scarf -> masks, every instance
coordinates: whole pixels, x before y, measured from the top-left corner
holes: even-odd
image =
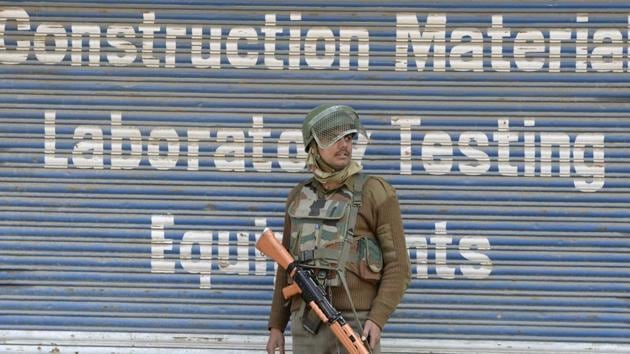
[[[337,189],[347,181],[349,177],[358,173],[363,169],[358,163],[353,160],[342,170],[336,171],[321,158],[315,145],[313,145],[309,150],[306,164],[308,168],[313,174],[315,179],[323,185],[324,189],[329,190]]]

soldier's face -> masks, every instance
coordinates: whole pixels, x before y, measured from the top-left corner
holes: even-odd
[[[344,169],[351,162],[352,158],[352,147],[353,139],[352,134],[348,134],[338,141],[332,145],[326,148],[320,148],[318,145],[318,150],[321,158],[329,165],[338,171]]]

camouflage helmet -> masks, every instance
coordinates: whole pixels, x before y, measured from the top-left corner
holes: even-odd
[[[320,148],[326,148],[332,145],[345,136],[349,134],[357,135],[362,129],[358,114],[349,106],[334,104],[322,104],[310,111],[303,122],[302,131],[305,152],[308,152],[309,146],[314,139]]]

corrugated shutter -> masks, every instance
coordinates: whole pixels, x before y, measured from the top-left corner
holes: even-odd
[[[208,348],[229,353],[257,351],[263,348],[275,265],[254,250],[254,243],[264,226],[280,231],[287,190],[305,177],[300,127],[305,112],[322,102],[349,104],[358,111],[370,138],[362,136],[355,153],[368,173],[381,175],[397,187],[415,279],[385,330],[385,351],[480,352],[630,352],[630,247],[628,37],[630,7],[626,2],[538,1],[511,3],[492,1],[303,2],[135,1],[0,2],[0,220],[0,346],[7,351],[58,350],[82,352],[201,352]],[[313,50],[304,38],[318,39]]]

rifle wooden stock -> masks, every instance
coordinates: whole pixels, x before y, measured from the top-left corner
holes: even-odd
[[[283,289],[283,296],[287,298],[299,293],[303,299],[322,321],[328,324],[333,333],[350,354],[369,354],[368,350],[339,312],[335,309],[325,295],[325,291],[317,282],[314,278],[311,271],[307,269],[302,269],[299,264],[296,264],[292,256],[276,238],[271,230],[267,228],[263,232],[256,245],[257,249],[277,262],[281,267],[289,272],[289,275],[295,282]]]
[[[287,269],[288,267],[294,260],[292,256],[289,253],[275,237],[270,228],[266,228],[257,242],[256,247],[262,253],[271,258],[277,263],[284,269]]]

